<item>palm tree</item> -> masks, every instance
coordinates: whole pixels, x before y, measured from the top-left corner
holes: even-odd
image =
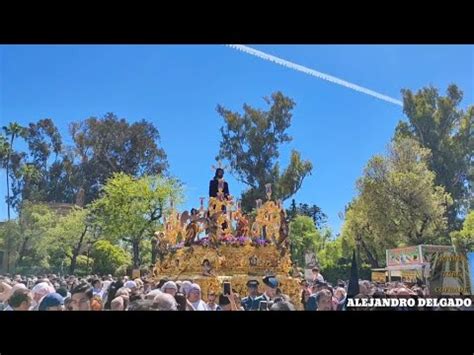
[[[11,203],[10,198],[10,190],[9,177],[10,161],[11,153],[13,150],[13,143],[16,137],[20,136],[21,137],[26,137],[26,128],[22,127],[22,126],[15,122],[10,122],[8,126],[4,126],[3,129],[7,137],[10,136],[10,145],[7,149],[6,168],[6,172],[7,194],[7,212],[8,220],[10,220],[10,207]]]

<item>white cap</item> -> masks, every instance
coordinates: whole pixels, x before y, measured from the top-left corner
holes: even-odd
[[[56,292],[55,291],[52,286],[45,282],[41,282],[34,286],[32,290],[33,294],[37,294],[42,296],[43,297],[50,293]]]
[[[131,289],[133,288],[137,288],[137,285],[135,281],[130,280],[128,281],[124,284],[124,287]]]
[[[177,291],[178,289],[178,288],[175,282],[171,281],[167,281],[162,287],[161,289],[163,292],[167,289],[173,289]]]

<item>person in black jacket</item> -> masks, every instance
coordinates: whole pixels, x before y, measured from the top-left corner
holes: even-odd
[[[217,168],[216,171],[214,178],[210,181],[209,188],[209,197],[217,197],[218,191],[218,184],[220,179],[223,179],[224,174],[224,170],[221,168]],[[223,194],[224,192],[224,198],[226,198],[229,196],[229,192],[228,183],[224,181]]]

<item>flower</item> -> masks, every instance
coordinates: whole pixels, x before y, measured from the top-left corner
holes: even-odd
[[[203,238],[199,240],[198,239],[198,244],[202,246],[205,246],[206,247],[210,245],[210,241],[209,237],[205,237]]]
[[[265,246],[271,244],[271,241],[266,239],[262,237],[260,237],[254,240],[254,244],[257,246]]]

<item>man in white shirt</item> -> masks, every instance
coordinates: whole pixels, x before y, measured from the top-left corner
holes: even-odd
[[[101,283],[100,279],[94,279],[92,282],[93,290],[92,288],[93,296],[98,296],[102,299],[104,299],[104,291],[102,287],[102,283]]]
[[[314,267],[313,269],[312,267],[312,277],[313,285],[316,281],[323,282],[324,282],[324,278],[323,277],[320,273],[320,271],[318,267]]]
[[[216,303],[217,294],[213,291],[209,291],[208,294],[208,298],[207,296],[208,301],[207,306],[209,311],[215,311],[220,310],[221,307]]]

